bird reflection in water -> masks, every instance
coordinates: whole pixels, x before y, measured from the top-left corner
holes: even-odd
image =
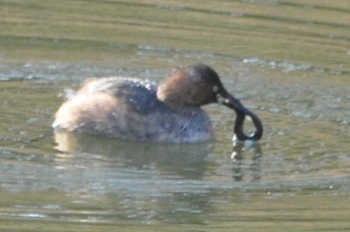
[[[69,159],[63,162],[66,165],[71,165],[74,163],[81,165],[82,161],[88,156],[104,157],[100,167],[114,167],[116,168],[121,166],[142,169],[156,169],[158,172],[169,175],[177,175],[183,178],[197,179],[201,179],[204,175],[206,171],[208,163],[205,158],[213,151],[215,142],[211,141],[195,144],[173,144],[163,143],[141,142],[129,141],[99,137],[76,133],[55,131],[55,135],[56,149],[61,153],[70,154]],[[95,168],[100,163],[96,162],[93,164]]]
[[[234,141],[233,146],[233,151],[231,157],[233,164],[232,168],[234,180],[239,181],[243,181],[244,176],[248,175],[248,178],[251,178],[251,181],[256,181],[260,179],[262,175],[261,172],[261,159],[263,154],[260,143],[250,143],[238,141]],[[248,156],[246,155],[250,155],[250,161],[248,161]]]
[[[55,135],[56,148],[59,152],[57,155],[57,165],[61,167],[76,166],[87,169],[92,167],[97,168],[133,168],[153,170],[162,175],[174,175],[186,179],[203,179],[208,174],[208,170],[212,169],[213,161],[208,161],[207,157],[215,151],[215,141],[195,144],[172,144],[139,142],[135,142],[115,139],[101,138],[77,133],[57,132],[56,130]],[[249,146],[242,142],[236,142],[233,147],[232,160],[232,177],[237,181],[242,181],[244,175],[251,177],[252,180],[259,180],[261,176],[260,168],[262,153],[260,143],[253,143]],[[251,160],[249,166],[249,156]]]

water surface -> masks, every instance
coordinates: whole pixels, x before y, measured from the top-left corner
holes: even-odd
[[[0,174],[0,231],[256,231],[346,231],[350,229],[348,204],[350,196],[350,139],[349,132],[350,115],[349,78],[349,7],[347,1],[277,1],[208,1],[204,4],[193,1],[112,1],[96,2],[90,1],[44,2],[34,1],[1,1],[0,64]],[[74,134],[54,134],[50,128],[55,112],[64,99],[59,97],[66,88],[77,88],[80,82],[89,77],[118,76],[131,76],[158,81],[175,67],[201,61],[210,65],[219,73],[226,88],[262,119],[265,130],[263,140],[253,145],[231,144],[234,112],[221,106],[211,105],[205,107],[215,128],[216,140],[205,143],[178,145],[129,142]]]

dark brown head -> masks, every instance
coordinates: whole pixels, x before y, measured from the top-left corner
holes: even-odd
[[[235,98],[226,91],[221,82],[217,73],[210,67],[204,64],[196,64],[177,69],[168,75],[165,79],[160,82],[157,92],[157,98],[165,103],[176,107],[187,106],[199,106],[211,103],[220,103],[234,110],[237,115],[234,127],[234,132],[239,140],[243,141],[248,140],[253,140],[255,141],[260,139],[263,133],[263,127],[261,122],[258,117],[243,106],[238,99]],[[255,133],[251,136],[247,136],[244,134],[243,127],[246,116],[249,116],[252,120],[256,129]]]

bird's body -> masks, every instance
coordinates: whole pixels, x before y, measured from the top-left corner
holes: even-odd
[[[130,79],[114,77],[110,78],[97,79],[89,82],[79,91],[72,96],[68,101],[64,103],[56,114],[55,128],[62,128],[67,130],[97,135],[104,135],[109,137],[120,138],[131,140],[141,140],[163,142],[196,142],[205,141],[213,138],[213,131],[209,119],[204,111],[198,107],[172,107],[158,100],[156,95],[157,85],[153,83],[136,79]]]
[[[67,101],[60,107],[56,114],[56,118],[53,127],[58,130],[64,130],[131,140],[179,143],[183,142],[189,143],[206,141],[215,138],[208,116],[199,106],[219,101],[218,98],[226,99],[223,104],[235,110],[237,114],[236,124],[238,120],[242,125],[235,125],[237,132],[243,135],[243,123],[245,115],[256,117],[257,125],[261,128],[255,140],[260,139],[262,132],[262,126],[256,116],[246,109],[224,89],[216,73],[208,65],[198,64],[175,70],[158,85],[148,81],[129,78],[114,77],[88,80],[79,91],[70,94]]]

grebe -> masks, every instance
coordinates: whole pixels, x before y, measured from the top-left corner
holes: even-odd
[[[58,110],[52,127],[56,130],[60,130],[119,138],[141,141],[150,141],[174,143],[190,143],[206,141],[215,138],[212,127],[207,114],[199,107],[211,103],[218,103],[233,109],[237,114],[233,130],[237,139],[242,141],[249,140],[255,141],[261,139],[263,132],[263,126],[258,117],[242,105],[239,100],[235,98],[226,91],[217,74],[212,68],[204,64],[197,64],[179,68],[172,72],[157,85],[149,81],[129,78],[114,77],[97,79],[90,79],[85,82],[81,89],[68,95],[68,99]],[[251,118],[256,129],[252,136],[244,135],[243,126],[246,115]]]

